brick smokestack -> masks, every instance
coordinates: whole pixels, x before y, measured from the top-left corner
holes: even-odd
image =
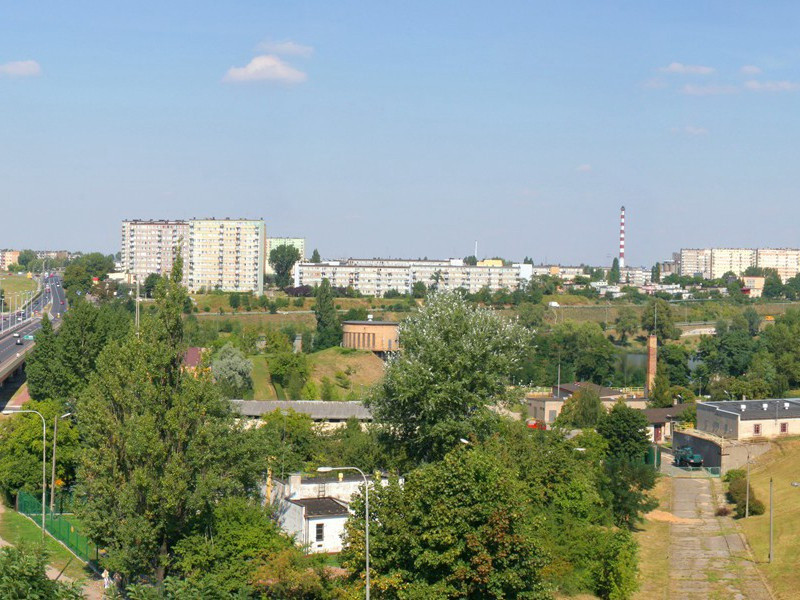
[[[625,265],[625,208],[623,205],[620,210],[620,223],[619,246],[619,267],[624,269]]]
[[[650,398],[655,382],[657,367],[657,337],[654,335],[649,335],[647,343],[647,369],[645,385],[645,397]]]

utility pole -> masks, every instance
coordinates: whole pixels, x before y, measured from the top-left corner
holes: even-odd
[[[140,300],[139,296],[140,292],[139,276],[136,274],[136,294],[135,317],[135,326],[137,338],[139,338],[140,310],[140,306],[139,308]]]
[[[770,481],[770,509],[769,532],[769,563],[772,563],[774,554],[773,553],[773,479],[771,476]]]
[[[747,460],[746,483],[746,505],[745,518],[749,518],[749,508],[750,486],[750,448],[748,444],[747,449]]]

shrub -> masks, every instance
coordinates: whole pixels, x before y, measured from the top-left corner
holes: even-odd
[[[723,481],[727,482],[731,482],[736,479],[743,479],[746,477],[746,473],[744,469],[730,469],[723,477]]]
[[[293,301],[294,306],[300,308],[304,307],[305,302],[303,298],[299,297]]]
[[[717,516],[729,516],[731,513],[731,509],[727,506],[721,506],[720,508],[719,506],[715,512],[716,517]]]

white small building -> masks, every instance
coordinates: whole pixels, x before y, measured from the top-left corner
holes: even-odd
[[[349,510],[345,503],[329,497],[315,498],[289,499],[279,504],[278,520],[281,527],[288,533],[294,537],[297,544],[307,549],[311,553],[337,553],[341,551],[343,546],[342,541]]]
[[[800,435],[800,399],[765,399],[763,400],[747,400],[697,403],[697,429],[704,432],[728,439],[743,440],[758,438],[774,438],[793,435]]]

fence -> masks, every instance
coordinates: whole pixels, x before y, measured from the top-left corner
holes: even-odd
[[[46,530],[54,537],[70,549],[73,553],[86,562],[97,561],[98,557],[98,547],[85,536],[80,534],[76,525],[63,515],[50,513],[49,508],[46,508],[45,517]],[[40,501],[24,491],[19,491],[17,498],[18,512],[29,517],[39,526],[41,525],[42,506]]]

